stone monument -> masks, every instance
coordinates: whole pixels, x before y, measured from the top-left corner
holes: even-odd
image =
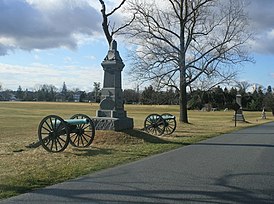
[[[123,92],[121,87],[122,81],[121,77],[121,73],[125,65],[124,64],[117,49],[117,43],[114,39],[111,43],[108,53],[104,60],[101,64],[103,68],[104,72],[104,76],[103,87],[101,93],[101,97],[100,108],[97,112],[96,118],[94,118],[96,129],[111,130],[116,130],[116,131],[128,129],[133,129],[133,119],[127,117],[127,113],[124,109],[124,103]]]
[[[266,115],[265,108],[263,106],[262,114],[261,118],[264,119],[266,119]]]
[[[242,102],[241,102],[242,100],[242,96],[239,94],[237,94],[236,97],[236,103],[239,107],[239,109],[237,109],[235,115],[234,114],[233,120],[240,121],[244,122],[245,120],[242,109]]]

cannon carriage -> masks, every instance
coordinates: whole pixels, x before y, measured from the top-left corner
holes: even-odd
[[[75,147],[81,148],[90,146],[93,141],[95,134],[95,127],[94,122],[91,118],[86,115],[82,114],[77,114],[70,117],[70,119],[65,120],[59,116],[55,115],[49,115],[43,118],[40,123],[38,127],[38,142],[29,145],[28,147],[37,147],[41,145],[46,151],[55,153],[64,151],[67,147],[70,144]],[[161,115],[157,114],[151,114],[147,116],[144,122],[144,130],[149,133],[155,135],[159,136],[164,135],[170,135],[175,131],[176,127],[176,118],[174,115],[167,113]]]
[[[144,130],[149,133],[155,135],[159,136],[164,135],[169,135],[173,133],[175,131],[176,127],[176,118],[174,115],[167,113],[165,113],[161,115],[157,114],[151,114],[147,116],[144,122]]]
[[[39,139],[38,143],[46,150],[50,152],[59,152],[64,151],[67,147],[69,143],[73,146],[81,148],[84,147],[88,147],[92,142],[94,138],[95,134],[95,127],[93,122],[91,118],[86,115],[82,114],[75,114],[69,120],[65,120],[60,117],[56,115],[49,115],[42,119],[39,125],[38,130],[38,139]]]

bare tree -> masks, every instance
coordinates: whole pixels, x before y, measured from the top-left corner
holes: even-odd
[[[242,93],[247,93],[247,90],[253,85],[251,84],[247,81],[236,81],[235,84],[236,82],[236,87],[237,87],[239,92]]]
[[[104,0],[99,0],[99,1],[101,5],[101,12],[103,20],[102,22],[102,26],[104,33],[109,45],[110,45],[113,39],[114,34],[118,33],[120,31],[130,25],[134,19],[134,17],[127,23],[116,28],[115,23],[111,24],[110,25],[109,17],[115,13],[118,10],[125,4],[126,0],[122,0],[120,4],[111,11],[109,12],[107,12],[106,6]]]
[[[135,19],[124,33],[137,48],[132,56],[132,72],[135,76],[137,80],[155,80],[161,85],[165,85],[175,87],[180,93],[180,121],[188,124],[187,103],[187,88],[194,82],[204,77],[213,79],[217,79],[216,84],[230,79],[235,76],[236,72],[233,65],[250,60],[247,50],[245,46],[251,35],[248,31],[248,19],[244,9],[246,5],[239,0],[162,0],[160,4],[159,1],[134,0],[130,0],[128,4],[128,9],[135,14]]]

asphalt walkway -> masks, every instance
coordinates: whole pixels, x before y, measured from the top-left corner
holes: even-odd
[[[229,134],[225,134],[202,142],[177,149],[169,152],[146,158],[136,162],[102,171],[69,181],[4,200],[0,202],[2,204],[21,203],[37,203],[41,204],[48,203],[108,203],[112,204],[117,203],[143,203],[148,204],[155,203],[159,204],[176,203],[274,203],[274,122],[259,126],[245,129]]]

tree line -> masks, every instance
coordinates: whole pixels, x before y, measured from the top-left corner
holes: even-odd
[[[201,110],[203,109],[209,111],[214,108],[214,110],[232,109],[236,99],[236,95],[239,94],[242,96],[242,107],[244,110],[255,111],[262,111],[263,108],[274,113],[274,91],[270,85],[265,91],[261,86],[251,91],[247,91],[250,86],[251,85],[244,82],[239,82],[237,86],[229,89],[218,86],[209,90],[204,90],[198,89],[192,90],[187,93],[187,99],[188,97],[187,106],[188,110]],[[101,93],[100,82],[94,82],[92,91],[88,92],[82,91],[77,88],[73,90],[68,90],[65,81],[61,90],[59,90],[53,85],[46,85],[48,84],[40,85],[35,91],[23,90],[20,85],[16,91],[8,90],[3,90],[0,86],[0,101],[18,100],[19,101],[40,101],[87,102],[100,102]],[[177,89],[171,88],[164,90],[151,85],[146,87],[142,91],[131,89],[124,89],[124,102],[128,104],[161,105],[179,105],[179,94]]]
[[[238,85],[238,87],[227,89],[229,88],[222,88],[218,86],[209,90],[201,90],[199,89],[193,90],[187,93],[187,99],[188,97],[187,106],[188,110],[204,110],[209,111],[213,109],[216,110],[233,109],[234,105],[236,102],[236,95],[239,94],[242,96],[242,106],[243,110],[256,111],[261,111],[264,109],[270,111],[274,114],[274,91],[270,85],[265,91],[262,87],[255,88],[251,91],[247,91],[247,90],[243,83]],[[169,88],[165,90],[158,90],[151,85],[147,87],[140,93],[134,90],[125,90],[124,93],[126,103],[137,103],[153,105],[153,104],[164,105],[179,105],[179,92],[175,89]]]
[[[23,90],[21,86],[19,85],[18,89],[16,91],[12,90],[3,90],[0,86],[0,101],[46,101],[51,102],[55,101],[64,102],[100,102],[100,83],[98,82],[94,82],[93,86],[93,90],[89,92],[83,91],[77,88],[76,88],[72,90],[67,89],[66,83],[64,82],[61,90],[59,90],[53,85],[46,84],[40,85],[32,90],[28,90],[28,89]]]

